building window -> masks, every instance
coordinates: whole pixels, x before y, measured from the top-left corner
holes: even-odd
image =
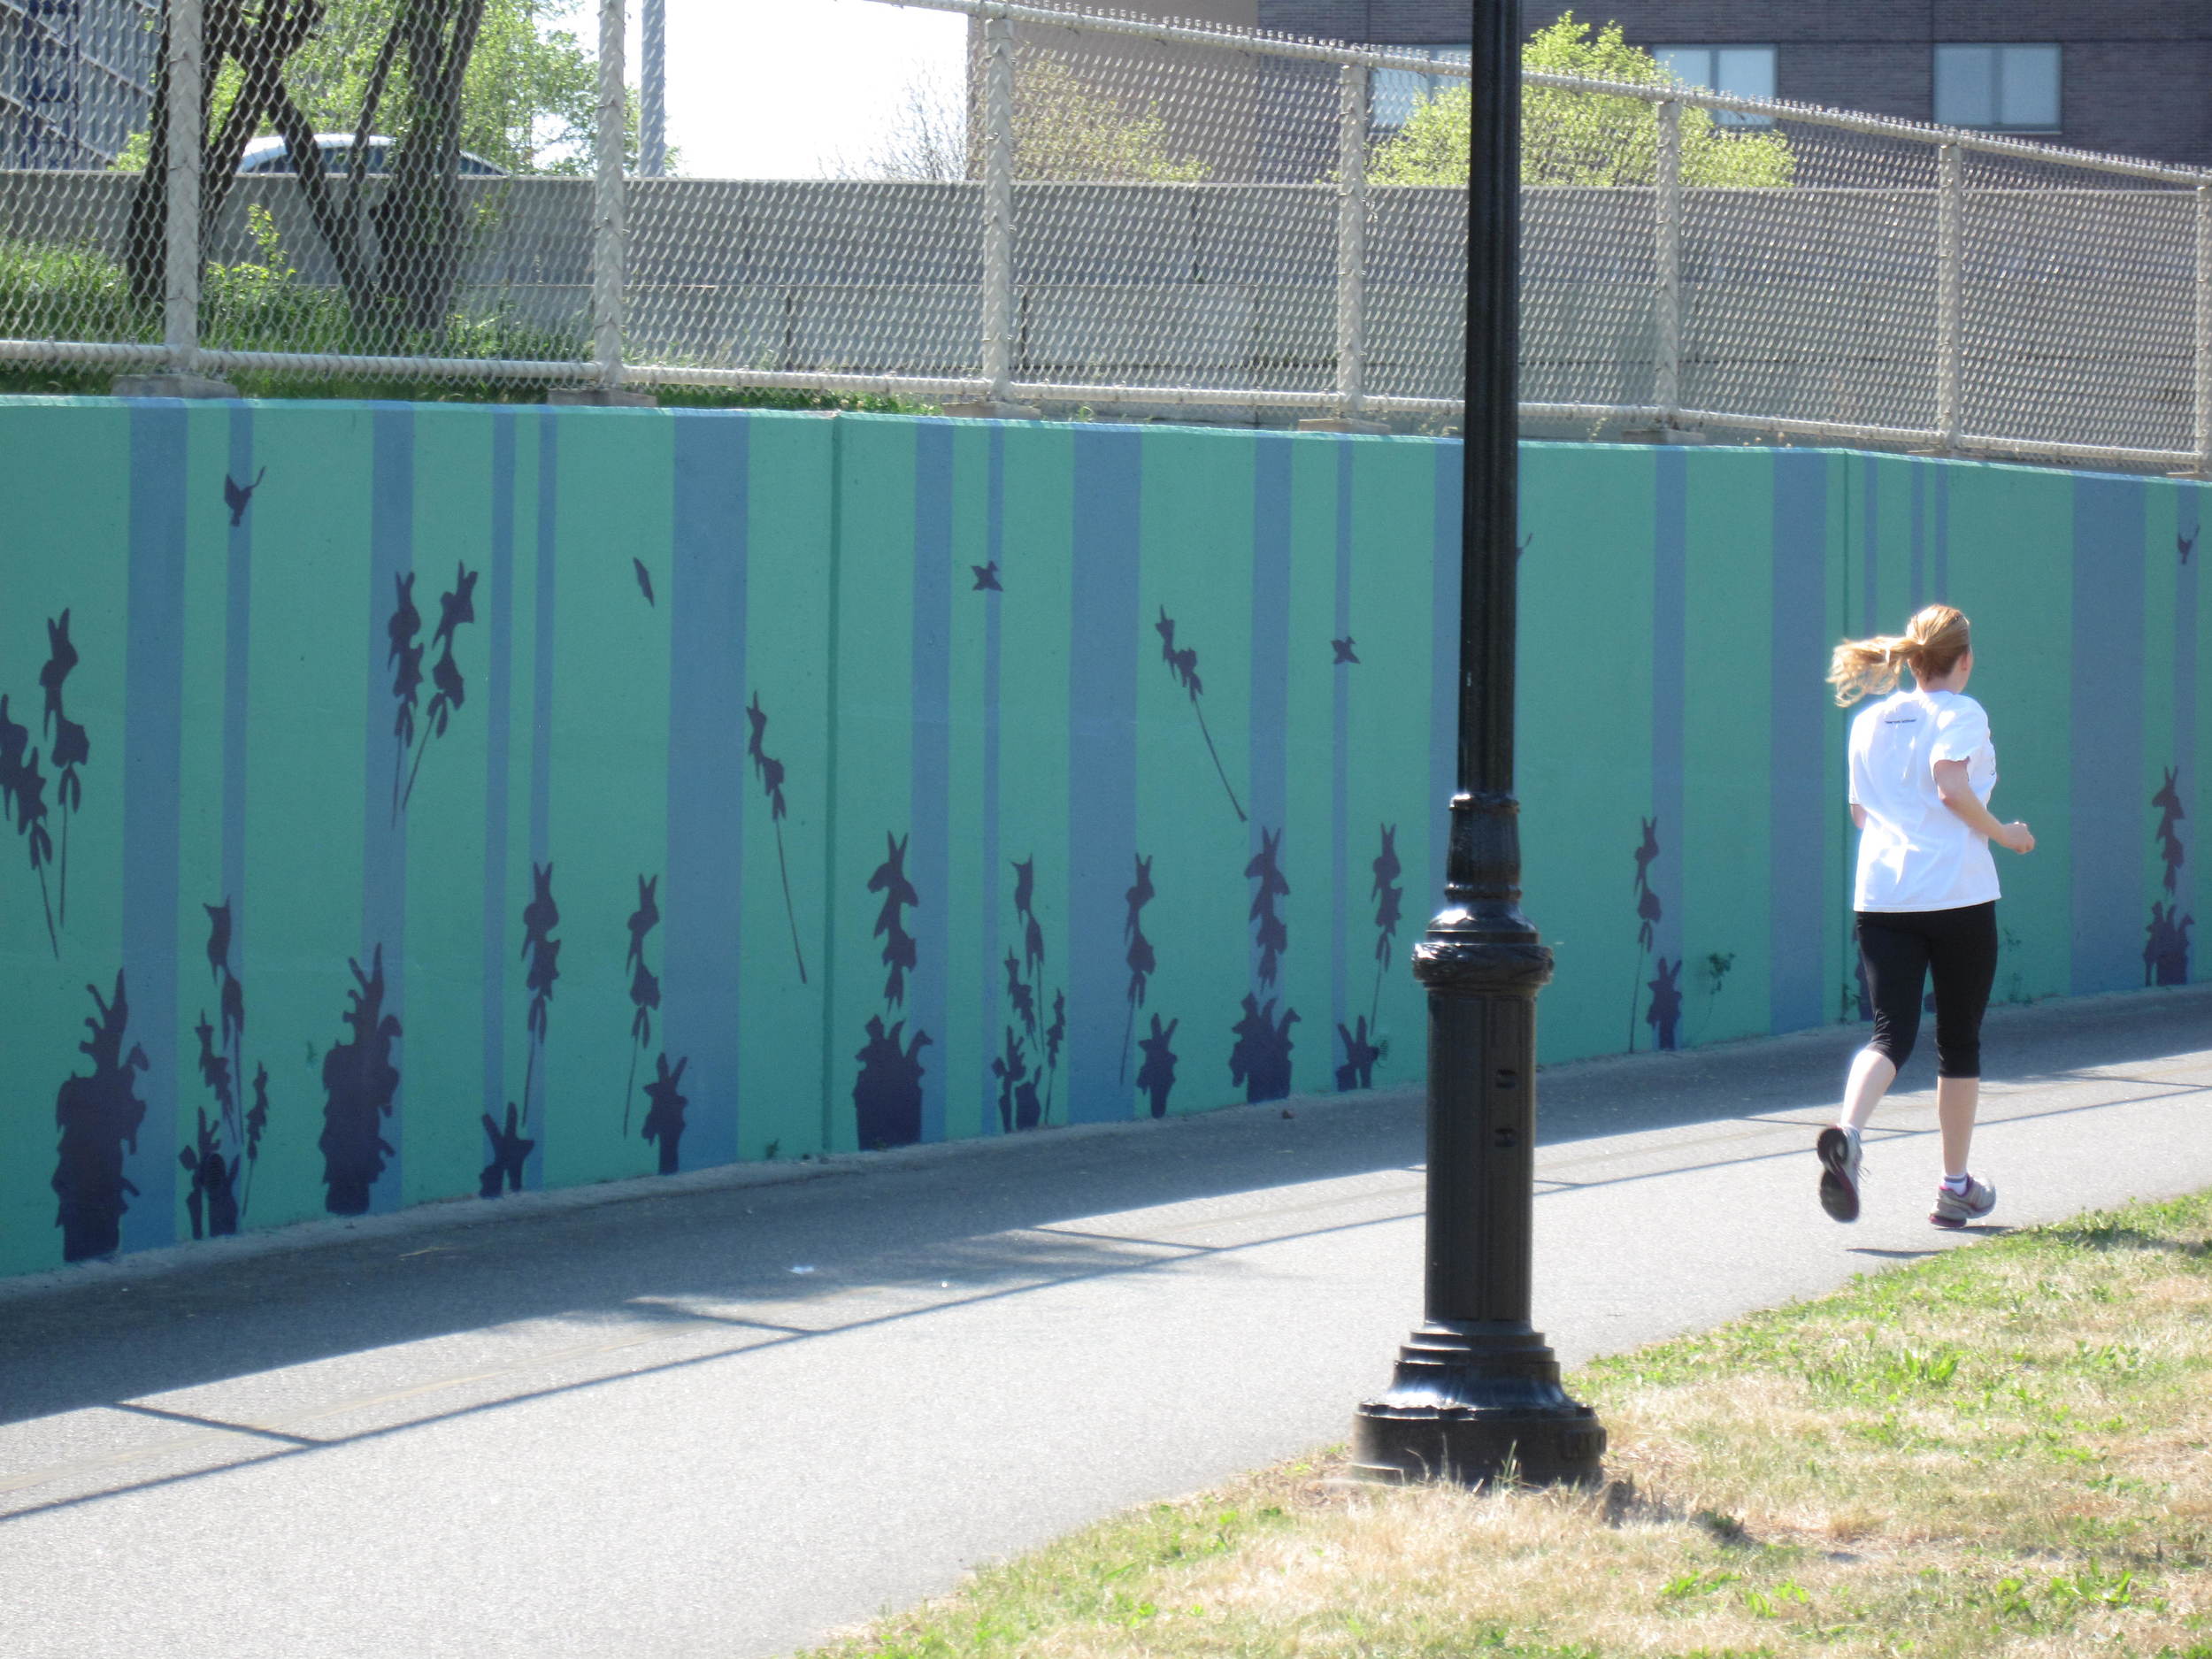
[[[1371,86],[1371,124],[1377,129],[1394,132],[1404,125],[1419,104],[1453,89],[1469,86],[1465,76],[1426,74],[1407,70],[1377,70],[1372,76]],[[1386,45],[1373,50],[1422,56],[1433,62],[1471,63],[1471,46]]]
[[[2053,133],[2060,129],[2061,47],[2055,44],[2001,44],[1993,45],[1939,45],[1935,48],[1935,119],[1939,124],[2000,131]]]
[[[1736,96],[1771,98],[1776,96],[1776,48],[1770,46],[1712,45],[1665,45],[1651,48],[1652,54],[1676,80],[1686,85]],[[1719,125],[1737,127],[1764,127],[1771,124],[1765,117],[1716,111],[1713,117]]]

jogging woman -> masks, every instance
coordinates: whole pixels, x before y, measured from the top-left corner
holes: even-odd
[[[1878,695],[1852,723],[1848,748],[1850,805],[1860,835],[1855,895],[1857,940],[1873,1016],[1872,1037],[1852,1064],[1838,1122],[1818,1136],[1819,1197],[1826,1214],[1844,1223],[1860,1216],[1861,1133],[1916,1044],[1925,982],[1932,972],[1938,1061],[1937,1099],[1944,1171],[1931,1222],[1955,1229],[1991,1213],[1996,1190],[1970,1174],[1968,1161],[1978,1100],[1980,1025],[1996,972],[1998,881],[1990,841],[2026,855],[2036,844],[2025,822],[1999,823],[1985,805],[1998,776],[1987,717],[1978,703],[1964,695],[1974,664],[1967,617],[1941,603],[1916,613],[1903,635],[1843,641],[1834,651],[1829,676],[1839,706]],[[1896,690],[1901,669],[1911,671],[1914,689]]]

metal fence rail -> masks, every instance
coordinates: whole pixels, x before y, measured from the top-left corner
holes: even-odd
[[[1422,54],[1210,30],[1008,0],[895,0],[970,19],[966,72],[938,132],[833,180],[754,181],[662,176],[664,111],[649,99],[639,156],[625,167],[624,0],[600,0],[599,122],[588,173],[370,173],[242,174],[200,121],[202,64],[201,0],[168,0],[152,176],[43,165],[0,171],[0,361],[27,369],[496,382],[618,400],[662,386],[745,387],[907,396],[969,411],[1182,410],[1218,418],[1448,424],[1459,415],[1466,67]],[[1532,72],[1525,74],[1522,395],[1527,420],[1666,438],[1763,435],[2212,472],[2212,173],[1799,104]]]

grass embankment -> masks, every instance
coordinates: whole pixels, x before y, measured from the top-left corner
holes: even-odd
[[[1611,1429],[1608,1488],[1601,1494],[1346,1488],[1325,1457],[1268,1471],[1221,1491],[1117,1517],[977,1578],[957,1594],[820,1651],[841,1659],[933,1659],[941,1655],[1517,1655],[1563,1659],[1618,1655],[2124,1655],[2212,1658],[2212,1194],[2025,1232],[1859,1281],[1841,1293],[1588,1367],[1573,1382]]]

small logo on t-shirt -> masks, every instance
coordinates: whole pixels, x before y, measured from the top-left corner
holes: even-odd
[[[1917,723],[1918,715],[1909,713],[1893,717],[1886,717],[1883,723],[1894,726]]]

